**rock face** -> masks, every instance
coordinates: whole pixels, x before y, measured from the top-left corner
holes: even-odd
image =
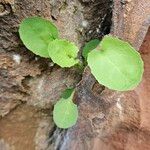
[[[56,150],[100,150],[150,150],[150,113],[149,108],[150,104],[149,100],[150,94],[150,47],[149,43],[150,39],[149,19],[150,9],[150,2],[143,0],[130,0],[126,1],[114,0],[113,16],[111,33],[121,38],[130,42],[135,48],[140,49],[141,54],[145,63],[145,70],[143,79],[141,83],[135,90],[127,92],[118,92],[110,90],[98,84],[90,72],[90,68],[86,67],[82,75],[76,68],[66,69],[62,69],[55,65],[49,59],[44,59],[34,55],[25,48],[19,39],[18,32],[18,28],[19,24],[25,17],[37,15],[51,20],[56,24],[60,31],[60,36],[68,39],[74,42],[81,48],[84,42],[94,38],[100,38],[105,34],[109,33],[110,29],[112,13],[112,4],[111,0],[30,0],[1,0],[0,6],[0,73],[0,150]],[[53,106],[56,102],[64,88],[76,85],[79,82],[76,88],[76,99],[79,109],[79,118],[77,124],[73,127],[67,130],[58,129],[54,124],[52,120],[52,112]]]
[[[113,24],[113,31],[112,29],[113,34],[120,37],[121,38],[126,40],[132,44],[135,48],[139,49],[139,48],[142,44],[150,24],[150,18],[149,13],[150,15],[150,11],[149,9],[150,5],[149,1],[145,0],[140,0],[142,1],[136,0],[126,0],[118,1],[120,0],[115,0],[114,3],[114,8],[113,19],[114,17]]]

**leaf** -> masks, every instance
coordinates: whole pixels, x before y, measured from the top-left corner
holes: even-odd
[[[92,40],[85,44],[85,45],[83,48],[82,55],[86,60],[88,56],[88,53],[94,49],[99,45],[100,41],[101,40],[95,39],[93,40]]]
[[[22,23],[20,25],[19,31],[20,37],[26,47],[30,50],[37,55],[39,55],[43,57],[49,57],[48,50],[47,51],[49,42],[57,38],[58,38],[58,31],[57,29],[52,22],[49,21],[41,18],[39,17],[31,17],[22,21]]]
[[[74,90],[72,89],[70,89],[65,91],[62,98],[55,104],[53,114],[53,119],[55,123],[59,128],[63,128],[65,129],[70,127],[74,125],[75,125],[76,122],[78,117],[78,112],[77,105],[74,104],[72,100],[74,95]]]
[[[65,99],[69,98],[72,93],[74,90],[74,88],[69,88],[67,89],[62,93],[61,97]]]
[[[113,37],[109,36],[105,36],[97,49],[90,52],[88,56],[88,64],[90,68],[92,73],[100,84],[104,85],[109,88],[114,90],[123,91],[130,90],[134,88],[138,85],[141,80],[143,72],[143,62],[141,58],[139,53],[130,45],[128,43]]]
[[[66,40],[57,39],[49,43],[48,52],[49,50],[49,55],[53,62],[57,64],[62,67],[69,67],[73,66],[79,62],[78,58],[77,60],[77,56],[79,49],[75,46],[76,45]]]

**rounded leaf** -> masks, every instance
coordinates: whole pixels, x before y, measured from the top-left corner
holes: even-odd
[[[143,72],[143,62],[141,58],[139,53],[130,45],[128,43],[113,37],[109,36],[105,36],[100,44],[97,49],[94,50],[89,53],[87,61],[92,73],[95,77],[99,83],[109,88],[114,90],[123,91],[130,90],[137,86],[141,80]]]
[[[57,64],[62,67],[69,67],[73,66],[79,62],[79,60],[77,58],[78,53],[79,49],[75,46],[76,45],[66,40],[57,39],[49,43],[48,52],[49,50],[49,55],[53,62]]]
[[[57,38],[58,38],[58,31],[54,24],[51,22],[47,20],[43,19],[39,17],[31,17],[22,21],[22,23],[20,25],[19,31],[20,37],[26,47],[30,50],[37,55],[44,57],[49,57],[48,50],[48,46],[49,42]]]
[[[74,104],[72,100],[74,93],[73,91],[72,94],[68,97],[68,93],[69,95],[68,90],[66,93],[68,98],[66,98],[68,99],[62,98],[55,104],[53,114],[53,119],[55,123],[59,128],[63,128],[65,129],[70,127],[74,125],[75,125],[76,122],[78,117],[78,112],[77,105]]]

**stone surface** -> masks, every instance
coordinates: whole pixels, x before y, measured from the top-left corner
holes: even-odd
[[[0,35],[0,102],[0,149],[5,150],[51,150],[55,149],[66,150],[97,150],[101,149],[108,150],[150,150],[150,114],[149,110],[150,76],[149,69],[150,61],[150,47],[149,43],[150,39],[149,18],[149,1],[143,0],[125,0],[127,1],[114,0],[113,21],[112,34],[130,42],[135,48],[140,49],[141,54],[145,63],[145,70],[143,79],[141,83],[135,90],[127,92],[118,92],[110,90],[98,84],[93,76],[92,76],[88,67],[85,68],[82,78],[79,72],[75,69],[62,69],[55,65],[49,59],[44,59],[34,55],[25,48],[19,39],[18,32],[17,32],[19,24],[24,17],[38,15],[54,21],[60,30],[60,36],[69,39],[74,42],[80,47],[84,41],[95,38],[101,38],[104,34],[109,33],[111,21],[111,1],[107,0],[55,0],[57,1],[49,0],[28,0],[24,1],[20,0],[3,0],[0,4],[0,28],[1,26]],[[67,130],[58,129],[54,124],[52,120],[52,109],[64,88],[75,85],[79,81],[80,81],[76,88],[76,96],[74,100],[78,105],[79,109],[79,118],[77,124],[73,127]],[[147,35],[144,41],[146,33]]]
[[[45,71],[43,75],[27,81],[26,84],[30,89],[28,92],[28,96],[25,98],[24,99],[27,103],[29,105],[35,106],[39,108],[45,109],[52,108],[52,107],[57,101],[60,97],[62,92],[63,91],[67,88],[71,87],[75,87],[78,82],[79,82],[81,78],[81,74],[80,70],[76,69],[67,69],[59,68],[58,66],[54,66],[52,70]]]
[[[78,123],[72,128],[67,130],[63,137],[61,137],[61,141],[60,145],[57,145],[57,138],[55,138],[55,143],[58,149],[67,150],[71,149],[73,144],[75,149],[92,149],[97,150],[101,148],[111,149],[112,147],[116,147],[116,149],[120,149],[120,147],[124,148],[124,145],[127,144],[126,141],[123,144],[119,137],[123,135],[122,140],[127,140],[123,138],[125,138],[131,134],[136,134],[137,130],[140,126],[140,113],[139,100],[138,96],[135,91],[127,92],[118,92],[112,91],[106,88],[100,87],[95,90],[95,84],[97,84],[94,78],[91,74],[89,69],[87,67],[84,73],[83,77],[77,89],[77,95],[76,99],[79,104],[79,116]],[[114,143],[112,139],[115,137],[116,141]],[[124,135],[127,131],[129,134]],[[62,131],[63,134],[66,131]]]
[[[143,40],[145,37],[146,33],[147,33],[150,22],[150,1],[144,0],[114,0],[114,5],[113,20],[113,24],[112,33],[117,36],[128,41],[129,42],[138,50],[143,42]]]
[[[111,10],[110,6],[111,2],[108,0],[107,1],[103,0],[100,4],[98,0],[85,2],[76,0],[55,0],[57,1],[49,0],[1,0],[0,3],[0,74],[0,149],[9,150],[27,150],[25,149],[34,150],[34,149],[41,150],[51,150],[59,148],[64,144],[62,138],[67,140],[66,136],[69,132],[61,130],[55,127],[51,117],[53,104],[55,104],[61,93],[66,87],[73,86],[81,79],[81,74],[75,69],[62,69],[55,65],[49,60],[36,56],[25,48],[19,38],[18,31],[19,23],[26,17],[38,15],[53,21],[57,26],[60,31],[60,36],[76,43],[80,47],[83,45],[84,41],[94,38],[101,38],[103,34],[109,31],[110,27]],[[103,113],[99,116],[103,119]],[[95,18],[93,21],[93,14]],[[98,121],[96,117],[95,122]],[[95,85],[96,88],[99,85]],[[105,4],[105,9],[103,9]]]
[[[140,52],[145,63],[144,68],[145,69],[144,74],[143,80],[140,85],[136,90],[137,93],[140,99],[141,117],[141,128],[146,131],[149,132],[150,132],[150,112],[149,108],[150,102],[149,100],[150,96],[150,42],[149,44],[150,38],[150,26],[149,29],[143,42],[142,46],[140,48]]]
[[[10,150],[25,150],[27,149],[32,150],[36,148],[37,149],[45,149],[42,147],[46,147],[48,143],[48,131],[50,131],[53,127],[53,126],[52,120],[49,113],[49,117],[46,113],[40,112],[36,109],[32,107],[25,105],[20,106],[22,107],[18,107],[12,112],[7,116],[0,120],[0,137],[2,145],[5,145],[6,149],[3,150],[8,150],[7,146],[8,148],[9,146]],[[0,148],[1,150],[1,146]]]
[[[19,0],[13,1],[4,1],[0,4],[6,9],[2,11],[7,12],[8,13],[1,13],[0,22],[1,29],[0,32],[0,60],[1,58],[0,65],[0,82],[1,80],[0,89],[0,116],[3,116],[7,114],[13,109],[20,104],[25,101],[29,101],[29,104],[32,100],[30,99],[36,99],[35,95],[34,93],[27,84],[28,82],[32,83],[33,78],[33,84],[42,78],[49,79],[48,77],[50,73],[53,66],[51,66],[51,61],[47,59],[40,58],[27,50],[23,45],[20,40],[18,34],[18,30],[19,24],[23,19],[27,17],[36,15],[41,16],[54,21],[60,30],[62,37],[70,39],[70,40],[75,42],[77,44],[81,42],[77,40],[78,38],[78,34],[76,30],[80,24],[82,17],[78,17],[81,15],[82,16],[81,10],[77,10],[77,12],[73,14],[74,6],[81,4],[76,1],[72,1],[70,6],[67,3],[64,9],[65,1],[42,1],[36,0],[32,1],[28,0],[24,1]],[[59,87],[59,81],[62,83],[64,78],[60,71],[59,75],[59,79],[55,88]],[[67,23],[64,17],[69,18],[70,24]],[[69,85],[72,82],[74,82],[72,77],[68,77],[71,79]],[[53,14],[57,14],[58,18],[54,18]],[[61,91],[63,88],[59,88],[59,96]],[[34,104],[31,105],[36,105],[37,99]],[[68,76],[71,76],[71,74],[68,73]],[[60,7],[56,7],[57,6],[58,3]],[[58,11],[56,13],[52,11]],[[31,97],[33,93],[33,98]],[[76,22],[76,24],[73,23]],[[56,78],[57,81],[57,75]]]
[[[125,40],[129,41],[135,48],[140,49],[141,54],[145,65],[145,69],[143,79],[139,86],[135,89],[131,91],[127,92],[118,92],[107,89],[100,86],[96,86],[97,83],[91,74],[88,68],[86,68],[81,81],[77,89],[77,98],[76,100],[79,105],[79,115],[78,123],[72,128],[67,130],[67,133],[63,130],[60,144],[58,144],[58,138],[55,138],[55,144],[58,149],[65,150],[73,149],[74,150],[78,149],[82,150],[87,149],[97,150],[101,149],[108,150],[150,150],[150,131],[149,133],[150,127],[149,96],[150,91],[149,84],[150,86],[149,63],[150,58],[149,53],[150,48],[149,45],[150,38],[149,19],[149,2],[145,1],[119,1],[115,0],[114,19],[114,25],[111,33]]]

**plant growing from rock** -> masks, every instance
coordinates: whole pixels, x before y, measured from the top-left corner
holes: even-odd
[[[110,36],[106,36],[100,41],[96,39],[86,43],[83,49],[82,54],[84,58],[91,70],[91,72],[99,83],[113,90],[122,91],[126,91],[131,90],[137,86],[142,79],[143,69],[143,62],[141,58],[139,53],[128,43],[121,40],[115,37]],[[77,57],[79,50],[77,46],[73,43],[69,41],[64,39],[60,39],[59,36],[58,31],[55,25],[51,22],[47,20],[43,19],[39,17],[31,17],[22,21],[20,25],[19,32],[20,37],[26,47],[35,54],[43,57],[50,58],[51,60],[62,68],[71,67],[75,65],[81,65],[81,63]],[[78,116],[78,112],[77,105],[73,101],[75,89],[66,89],[62,95],[59,101],[55,104],[53,114],[53,119],[57,126],[61,128],[68,128],[72,126],[76,123]]]

